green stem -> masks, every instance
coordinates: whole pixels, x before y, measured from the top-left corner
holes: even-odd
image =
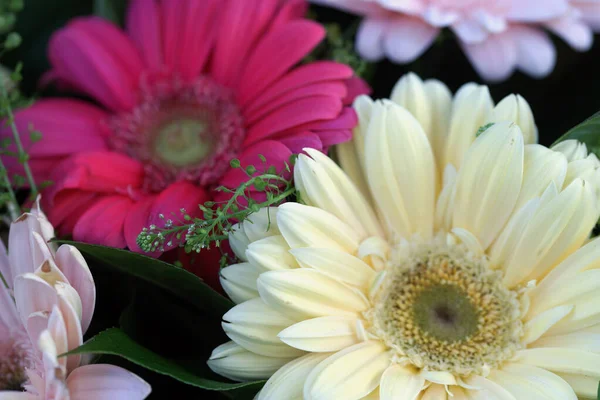
[[[12,184],[8,176],[8,172],[0,157],[0,169],[3,173],[3,177],[5,185],[9,194],[11,201],[7,203],[7,207],[12,221],[16,220],[20,216],[21,212],[16,196],[12,188]]]
[[[27,155],[24,150],[22,144],[18,130],[16,125],[14,121],[14,116],[11,108],[8,104],[8,96],[5,85],[0,85],[1,95],[6,101],[4,109],[7,115],[7,119],[9,123],[13,136],[16,145],[18,150],[18,156],[19,162],[21,162],[24,168],[26,176],[30,186],[31,192],[31,196],[35,198],[38,192],[38,189],[34,179],[28,162],[26,158]]]

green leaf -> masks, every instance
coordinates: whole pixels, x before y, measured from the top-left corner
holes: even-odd
[[[566,140],[573,139],[577,140],[586,144],[588,151],[593,153],[600,157],[600,112],[596,113],[570,130],[558,139],[554,144],[556,144]]]
[[[122,0],[94,0],[94,14],[101,17],[113,22],[118,25],[122,25],[124,17],[126,5],[126,1]]]
[[[155,353],[138,344],[118,328],[112,328],[98,334],[78,348],[64,355],[77,354],[98,354],[119,356],[129,361],[154,372],[168,376],[189,385],[204,389],[219,391],[230,390],[249,387],[261,387],[265,382],[228,383],[216,381],[199,376],[191,372],[182,366]]]
[[[229,310],[234,304],[229,300],[212,289],[199,278],[193,274],[183,269],[156,259],[139,254],[124,250],[107,247],[76,242],[59,240],[58,243],[72,245],[78,248],[85,258],[92,259],[113,270],[138,278],[166,291],[213,316],[221,316]]]

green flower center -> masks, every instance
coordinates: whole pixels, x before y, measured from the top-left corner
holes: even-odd
[[[199,119],[182,118],[182,119],[171,120],[159,127],[154,144],[154,150],[156,155],[164,162],[177,167],[182,167],[197,164],[214,151],[216,142],[210,131],[210,124]]]

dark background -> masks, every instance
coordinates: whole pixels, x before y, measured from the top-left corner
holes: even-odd
[[[109,273],[91,264],[98,287],[98,307],[90,334],[111,326],[120,325],[136,340],[163,356],[175,359],[188,356],[201,364],[197,368],[205,368],[204,361],[215,344],[224,341],[218,322],[174,313],[161,305],[172,304],[173,300],[164,298],[158,293],[150,293],[148,288]],[[562,134],[600,109],[600,80],[595,77],[600,65],[600,38],[588,53],[578,53],[554,37],[557,50],[557,64],[553,73],[545,80],[536,80],[517,72],[508,80],[499,84],[489,84],[493,99],[497,102],[510,93],[520,93],[532,106],[539,130],[540,143],[549,145]],[[51,34],[74,16],[93,14],[95,0],[26,0],[24,10],[20,13],[16,28],[23,38],[21,47],[5,56],[0,62],[10,67],[22,60],[24,79],[20,86],[27,95],[43,96],[56,95],[53,89],[37,90],[37,80],[49,68],[46,56],[46,45]],[[433,46],[417,61],[409,65],[400,66],[385,61],[371,67],[374,97],[388,97],[395,82],[407,71],[415,71],[423,78],[436,78],[446,83],[453,92],[464,83],[471,81],[482,82],[449,33],[448,38]],[[153,399],[182,397],[202,399],[223,398],[253,398],[241,393],[218,394],[186,386],[166,377],[149,372],[115,357],[105,361],[119,363],[153,383]],[[321,22],[340,22],[343,30],[356,25],[357,17],[320,7],[313,7],[312,11]],[[110,0],[118,11],[126,6],[125,0]],[[136,287],[135,296],[132,300],[132,287]]]

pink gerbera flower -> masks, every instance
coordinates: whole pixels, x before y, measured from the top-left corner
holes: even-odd
[[[349,139],[357,118],[348,105],[355,95],[366,91],[363,83],[357,81],[349,67],[333,62],[316,62],[297,66],[324,37],[324,27],[303,17],[307,7],[304,0],[179,0],[132,0],[128,11],[125,31],[99,18],[78,18],[56,33],[50,41],[49,56],[53,69],[48,77],[97,101],[100,105],[74,99],[43,99],[16,115],[17,125],[24,134],[30,125],[42,132],[42,140],[33,144],[23,135],[36,179],[54,181],[44,197],[50,220],[61,234],[72,234],[75,240],[137,250],[136,238],[144,226],[164,224],[161,214],[168,218],[184,209],[191,215],[198,214],[198,204],[214,198],[217,186],[236,187],[248,177],[228,167],[231,158],[239,158],[243,166],[253,164],[259,169],[274,166],[280,171],[290,156],[305,147],[321,150]],[[264,165],[259,156],[267,158]]]
[[[592,44],[594,30],[600,30],[600,2],[593,0],[310,0],[316,3],[332,6],[364,16],[357,38],[357,49],[362,56],[370,60],[378,60],[386,56],[398,63],[412,62],[422,54],[433,42],[442,28],[450,28],[457,37],[464,51],[479,74],[486,79],[494,81],[504,80],[517,68],[530,75],[539,78],[546,76],[553,70],[556,56],[554,47],[545,29],[553,32],[578,51],[588,51]]]

